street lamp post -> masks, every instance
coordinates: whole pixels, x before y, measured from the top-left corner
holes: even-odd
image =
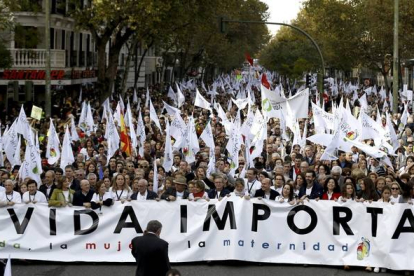
[[[318,45],[314,39],[306,32],[300,28],[296,26],[285,23],[272,22],[262,21],[237,20],[231,20],[221,17],[220,20],[220,27],[222,32],[226,32],[226,27],[225,23],[232,23],[230,22],[237,23],[258,24],[275,25],[286,26],[292,28],[306,36],[312,43],[318,52],[320,58],[321,64],[321,69],[319,73],[318,74],[318,89],[319,91],[321,104],[322,104],[323,98],[323,76],[325,76],[325,65],[323,56],[321,51]]]
[[[50,0],[45,0],[45,36],[46,54],[46,58],[45,79],[45,113],[46,117],[51,117],[51,72],[50,51]]]
[[[398,36],[399,14],[399,0],[394,0],[394,39],[393,60],[393,112],[396,113],[398,112],[398,98],[399,78],[399,66],[398,59],[399,53],[398,49],[399,45]]]

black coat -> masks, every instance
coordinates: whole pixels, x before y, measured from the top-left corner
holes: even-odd
[[[167,272],[170,268],[168,253],[168,243],[157,236],[153,234],[149,233],[145,233],[143,236],[134,238],[131,242],[132,246],[131,252],[135,259],[137,264],[136,276],[165,276]]]
[[[161,199],[167,200],[168,202],[169,198],[167,197],[172,196],[176,197],[176,189],[171,187],[169,188],[161,195]],[[187,199],[189,195],[189,192],[186,190],[184,190],[183,198],[181,199]]]
[[[72,204],[75,206],[83,206],[84,203],[90,203],[92,199],[94,192],[94,190],[90,189],[86,195],[83,194],[81,190],[75,192],[73,196],[73,200]]]
[[[217,190],[215,189],[213,189],[208,192],[208,195],[210,199],[215,199],[217,195]],[[223,189],[220,193],[220,197],[223,197],[231,193],[230,192],[228,189],[224,188]]]
[[[154,200],[158,197],[157,193],[156,193],[152,191],[147,190],[147,195],[146,199],[149,200]],[[138,193],[135,193],[131,195],[131,200],[137,200],[137,197]]]
[[[47,186],[44,184],[39,187],[39,191],[43,193],[46,197],[48,201],[50,197],[53,193],[53,191],[56,187],[56,186],[54,183],[51,187],[50,193],[51,194],[47,195]]]
[[[270,198],[268,199],[273,200],[275,200],[277,196],[281,195],[276,191],[272,189],[270,191]],[[255,193],[254,197],[258,197],[265,198],[265,194],[263,190],[261,188],[260,190],[256,190]]]

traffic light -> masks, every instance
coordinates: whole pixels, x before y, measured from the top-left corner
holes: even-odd
[[[312,75],[308,74],[306,76],[306,87],[310,87],[311,85],[311,76]]]

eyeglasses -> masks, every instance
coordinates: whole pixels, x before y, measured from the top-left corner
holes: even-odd
[[[148,184],[148,186],[155,186],[152,184]]]
[[[392,188],[390,189],[392,190],[399,190],[399,188],[394,188],[396,187]]]

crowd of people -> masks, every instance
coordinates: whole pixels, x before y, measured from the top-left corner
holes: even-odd
[[[109,206],[116,202],[151,200],[164,200],[168,201],[185,200],[199,201],[228,197],[257,198],[291,204],[300,204],[308,200],[335,200],[339,202],[352,201],[358,203],[375,201],[393,204],[412,203],[414,182],[413,119],[409,114],[407,124],[401,128],[401,118],[405,103],[400,99],[398,112],[392,115],[392,123],[398,137],[400,145],[395,154],[389,154],[393,167],[355,147],[349,152],[337,151],[337,160],[321,160],[325,147],[308,141],[303,145],[293,143],[293,133],[289,129],[282,135],[280,118],[269,118],[267,125],[267,134],[261,154],[253,160],[254,166],[248,161],[244,144],[239,152],[238,167],[234,171],[226,146],[229,138],[225,125],[215,109],[209,110],[194,106],[196,81],[178,84],[186,100],[179,109],[181,118],[187,123],[190,117],[194,118],[196,132],[200,148],[195,157],[195,163],[186,161],[186,148],[175,149],[173,153],[173,165],[168,172],[163,166],[166,143],[166,124],[174,117],[163,109],[163,100],[174,107],[174,101],[167,97],[168,86],[161,91],[160,86],[151,87],[149,94],[159,119],[161,130],[153,123],[146,97],[146,89],[136,92],[130,91],[124,95],[123,102],[130,98],[133,121],[135,129],[140,114],[144,120],[146,139],[129,156],[120,149],[112,156],[107,156],[108,143],[105,134],[107,121],[104,117],[98,95],[91,89],[83,89],[83,99],[78,101],[79,94],[62,96],[52,117],[62,145],[65,128],[73,118],[78,122],[81,111],[81,101],[90,102],[92,109],[95,128],[88,136],[80,127],[76,128],[80,140],[72,142],[71,146],[76,161],[61,168],[59,162],[50,165],[45,157],[49,119],[45,118],[39,121],[29,118],[31,127],[39,136],[39,146],[43,168],[40,184],[32,179],[20,179],[19,174],[19,164],[12,167],[10,161],[4,158],[0,174],[0,206],[11,206],[15,204],[46,203],[53,207],[78,206],[99,210],[102,205]],[[254,110],[261,109],[260,82],[242,81],[235,87],[233,78],[227,84],[222,76],[222,85],[205,86],[199,82],[199,90],[207,99],[213,94],[215,103],[227,107],[226,118],[232,122],[238,115],[238,106],[230,100],[248,92],[253,104],[248,106]],[[364,110],[374,121],[379,119],[378,110],[383,110],[381,120],[386,128],[385,115],[391,105],[389,96],[383,99],[374,87],[367,98],[369,108]],[[352,101],[353,93],[347,93],[341,87],[334,93],[327,91],[323,109],[330,113],[342,98],[350,102],[351,110],[359,109],[358,100]],[[310,107],[309,118],[298,120],[301,136],[309,137],[316,132]],[[200,136],[207,124],[211,125],[215,148],[211,151]],[[2,133],[18,116],[19,110],[16,106],[2,118]],[[114,114],[120,97],[114,94],[109,104]],[[239,112],[242,123],[247,119],[247,106]],[[356,87],[356,92],[360,98],[368,87]],[[214,170],[209,169],[209,162],[214,157],[215,163]],[[19,152],[24,160],[24,142]],[[271,84],[273,88],[279,85],[275,79]],[[135,92],[138,97],[138,101],[132,99]],[[374,141],[366,140],[366,144],[372,145]],[[286,97],[293,92],[286,89]],[[310,100],[315,102],[315,92]],[[29,109],[25,106],[26,114],[30,114]],[[154,174],[158,176],[154,184]],[[142,146],[143,154],[138,153]],[[215,93],[210,93],[212,86]],[[154,160],[157,165],[154,171]]]

